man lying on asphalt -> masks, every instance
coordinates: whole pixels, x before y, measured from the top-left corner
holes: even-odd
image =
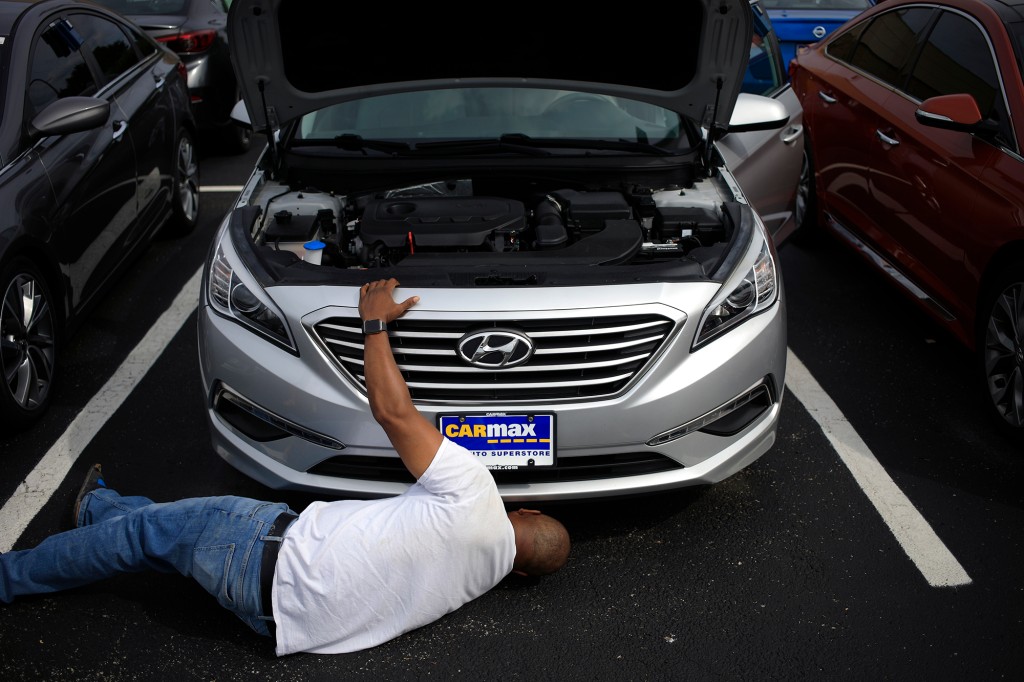
[[[74,529],[49,537],[33,549],[0,554],[0,601],[10,603],[16,596],[68,589],[120,573],[149,569],[189,575],[257,632],[276,637],[276,653],[346,653],[372,647],[439,618],[491,589],[511,571],[524,575],[547,575],[565,565],[570,547],[569,535],[560,522],[532,509],[506,513],[492,476],[475,456],[446,438],[415,409],[385,332],[366,334],[364,355],[367,392],[372,414],[417,482],[401,495],[383,500],[314,502],[297,516],[286,505],[235,497],[196,498],[159,504],[143,497],[123,497],[106,486],[98,464],[91,469],[76,499]],[[417,303],[417,296],[396,304],[393,297],[397,280],[376,281],[362,287],[359,306],[361,319],[392,322]]]

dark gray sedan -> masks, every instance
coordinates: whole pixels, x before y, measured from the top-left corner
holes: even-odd
[[[0,1],[0,96],[4,100],[0,137],[0,301],[0,371],[0,429],[25,429],[47,408],[58,374],[60,343],[97,296],[164,225],[183,234],[195,227],[198,210],[198,168],[194,145],[195,127],[180,59],[125,20],[94,5],[60,0],[46,0],[36,3]]]

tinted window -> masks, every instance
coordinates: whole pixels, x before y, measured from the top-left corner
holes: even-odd
[[[869,8],[872,4],[867,0],[764,0],[764,5],[770,9],[789,9],[812,10],[861,10]]]
[[[1024,73],[1024,59],[1021,58],[1024,53],[1024,22],[1020,23],[1015,23],[1005,24],[1012,38],[1019,69]]]
[[[93,56],[107,81],[114,80],[137,63],[138,58],[128,37],[119,26],[102,18],[90,15],[72,15],[70,19],[78,32],[84,39],[84,50]]]
[[[129,30],[130,37],[135,46],[138,53],[144,57],[147,57],[157,51],[157,47],[152,39],[145,35],[137,31]]]
[[[178,15],[187,14],[188,10],[189,0],[97,0],[97,2],[123,15]]]
[[[1000,87],[997,68],[986,36],[978,25],[964,16],[950,12],[943,12],[928,39],[914,68],[906,89],[911,96],[922,101],[930,97],[949,94],[966,93],[973,96],[983,117],[999,124],[1000,130],[998,142],[1014,148],[1013,137]]]
[[[826,46],[826,53],[830,56],[840,61],[849,62],[853,53],[868,22],[864,22],[839,35]]]
[[[897,86],[901,85],[905,78],[907,66],[918,44],[918,36],[924,29],[934,11],[927,7],[893,11],[877,16],[863,32],[860,41],[853,51],[848,61],[852,65],[886,83]]]
[[[38,38],[33,49],[32,64],[27,90],[28,116],[32,116],[49,104],[61,97],[91,95],[97,91],[96,84],[79,49],[84,42],[82,37],[65,19],[60,19],[47,28]]]
[[[761,95],[770,95],[783,84],[783,77],[780,71],[778,63],[774,56],[778,51],[776,36],[762,14],[760,8],[752,6],[754,31],[749,54],[749,59],[741,90],[743,92]]]
[[[920,100],[939,95],[965,93],[973,95],[983,115],[990,115],[995,104],[999,90],[996,70],[988,43],[984,35],[972,21],[958,14],[944,12],[930,35],[915,66],[907,87],[908,94]]]

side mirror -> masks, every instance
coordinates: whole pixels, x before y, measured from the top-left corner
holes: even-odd
[[[238,100],[230,112],[230,118],[236,123],[249,128],[252,128],[251,120],[245,104],[244,100]]]
[[[962,93],[932,97],[925,100],[915,112],[915,117],[920,124],[931,127],[969,133],[988,132],[991,128],[983,119],[975,99],[969,94]]]
[[[28,135],[34,140],[49,136],[75,133],[102,127],[109,119],[110,105],[108,101],[96,98],[75,96],[58,99],[47,106],[32,119],[28,126]]]
[[[779,101],[763,96],[740,92],[729,123],[728,132],[732,133],[779,129],[786,125],[790,117],[786,107]]]

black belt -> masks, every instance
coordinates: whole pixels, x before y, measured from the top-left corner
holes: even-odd
[[[277,558],[282,542],[274,540],[265,540],[263,549],[260,572],[261,598],[263,615],[272,618],[272,588]],[[274,537],[282,536],[290,523],[297,518],[296,514],[286,511],[278,515],[265,535]],[[274,635],[274,624],[272,620],[266,623]]]

